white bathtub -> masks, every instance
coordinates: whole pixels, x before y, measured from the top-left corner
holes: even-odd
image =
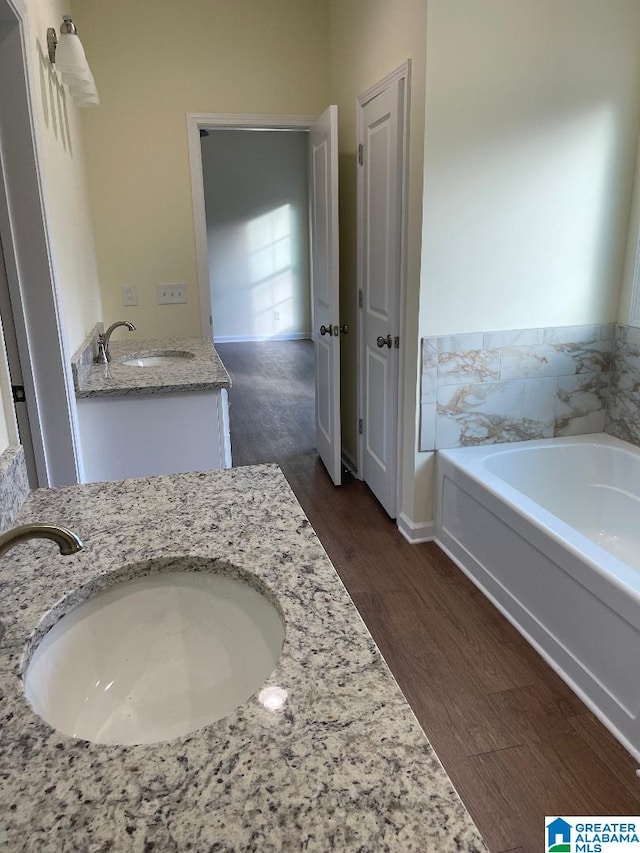
[[[640,449],[605,434],[444,450],[437,453],[437,539],[440,545],[546,659],[637,760],[640,755]]]

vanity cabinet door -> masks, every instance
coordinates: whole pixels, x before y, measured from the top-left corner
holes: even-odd
[[[226,388],[214,391],[120,397],[104,397],[82,398],[77,401],[81,451],[81,471],[82,483],[231,467],[231,451],[229,435],[228,400]]]

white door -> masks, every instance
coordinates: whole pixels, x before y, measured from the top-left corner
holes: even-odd
[[[402,143],[400,84],[397,80],[365,104],[360,113],[361,208],[361,264],[362,303],[360,379],[360,416],[362,477],[392,519],[397,515],[397,454],[400,321]]]
[[[338,161],[337,106],[330,106],[315,122],[310,131],[310,179],[311,245],[312,317],[316,359],[316,444],[319,455],[335,485],[341,485],[340,383],[340,350],[338,244]]]

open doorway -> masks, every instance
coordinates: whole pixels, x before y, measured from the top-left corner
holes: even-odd
[[[234,464],[261,461],[282,462],[264,436],[269,413],[278,413],[272,427],[281,439],[292,420],[282,416],[287,407],[302,406],[295,432],[314,415],[315,427],[303,442],[309,450],[316,448],[335,485],[341,483],[339,386],[340,330],[338,312],[337,179],[337,107],[331,107],[320,117],[220,116],[188,115],[188,124],[203,336],[212,338],[234,380],[233,361],[244,364],[244,380],[250,380],[247,370],[253,364],[254,397],[257,402],[260,388],[274,382],[268,405],[255,437],[261,455],[243,455],[239,447],[240,425],[234,415],[234,391],[230,393],[231,411],[230,419]],[[304,395],[286,377],[299,379],[306,370]],[[292,450],[301,446],[295,441],[283,443]]]
[[[311,288],[309,258],[308,193],[308,133],[299,131],[252,131],[237,129],[201,130],[202,164],[214,343],[269,341],[311,340]]]
[[[234,466],[274,461],[284,465],[315,450],[314,396],[315,364],[312,336],[310,267],[309,261],[308,132],[296,130],[215,129],[200,129],[210,291],[214,343],[232,378],[230,418]]]

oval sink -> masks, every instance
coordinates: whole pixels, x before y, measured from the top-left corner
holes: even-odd
[[[187,352],[168,352],[164,353],[157,353],[122,359],[120,363],[127,366],[144,367],[159,367],[180,364],[187,360],[194,359],[194,354]]]
[[[272,672],[281,653],[285,632],[280,612],[263,594],[239,579],[208,572],[160,572],[118,584],[89,598],[58,621],[37,646],[24,677],[25,693],[34,710],[53,727],[70,736],[105,744],[149,744],[185,735],[227,715],[254,694]]]

